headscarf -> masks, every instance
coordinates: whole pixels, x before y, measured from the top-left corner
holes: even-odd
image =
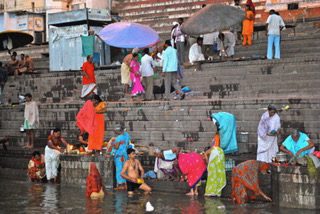
[[[86,196],[89,197],[90,197],[91,193],[96,192],[100,192],[101,188],[103,187],[102,182],[101,176],[97,168],[95,163],[90,163],[89,174],[86,180]]]

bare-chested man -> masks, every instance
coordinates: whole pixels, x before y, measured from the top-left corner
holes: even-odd
[[[121,176],[127,180],[127,186],[128,194],[131,195],[133,194],[135,189],[139,189],[143,190],[146,194],[150,193],[152,189],[145,183],[144,182],[143,178],[144,172],[144,170],[140,162],[140,161],[135,159],[136,153],[135,155],[135,150],[131,148],[130,147],[127,151],[127,152],[129,159],[125,163],[121,173]]]
[[[58,171],[59,163],[59,156],[63,151],[64,150],[60,147],[64,144],[66,148],[67,144],[67,141],[62,137],[61,136],[61,129],[57,128],[53,130],[51,134],[48,138],[48,143],[46,147],[45,148],[45,163],[47,179],[50,181],[56,182],[57,180]]]

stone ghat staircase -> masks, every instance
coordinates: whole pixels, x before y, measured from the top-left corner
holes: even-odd
[[[152,143],[162,148],[170,148],[174,145],[194,150],[201,150],[210,144],[213,133],[213,123],[207,120],[209,114],[214,112],[225,111],[233,113],[237,118],[238,132],[248,132],[249,138],[248,142],[239,143],[240,151],[255,153],[256,149],[256,131],[259,120],[264,108],[271,103],[279,107],[289,105],[291,109],[280,113],[284,130],[281,140],[285,137],[290,127],[296,127],[307,132],[315,143],[319,145],[320,114],[319,77],[320,58],[319,53],[319,34],[315,33],[308,36],[304,35],[290,38],[289,36],[282,41],[282,60],[256,60],[203,64],[203,72],[194,72],[191,68],[185,71],[184,85],[188,85],[193,90],[198,92],[193,96],[187,96],[184,101],[174,101],[166,102],[162,101],[140,102],[117,102],[123,96],[119,70],[97,71],[98,88],[108,101],[108,109],[105,115],[106,123],[106,138],[113,136],[112,130],[116,123],[124,123],[130,133],[137,144],[146,145]],[[75,142],[78,131],[75,125],[75,117],[82,104],[79,98],[81,86],[81,77],[79,72],[60,72],[58,73],[45,73],[15,77],[10,77],[5,87],[6,99],[17,102],[17,94],[32,93],[35,100],[39,102],[41,127],[36,132],[36,149],[43,150],[50,130],[55,127],[62,127],[64,136],[70,141]],[[23,106],[17,105],[0,106],[0,137],[10,136],[9,151],[0,150],[0,158],[1,174],[14,175],[19,176],[25,168],[31,151],[21,149],[25,141],[24,135],[19,132],[19,128],[23,121]],[[251,48],[236,47],[239,55],[250,56],[255,53],[260,54],[265,53],[265,38],[260,38]],[[296,51],[302,47],[304,51]]]

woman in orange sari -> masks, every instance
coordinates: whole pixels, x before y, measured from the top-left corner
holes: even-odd
[[[270,168],[269,164],[262,162],[254,160],[250,160],[243,162],[233,168],[232,173],[232,199],[238,204],[242,204],[246,203],[250,199],[255,199],[256,196],[260,195],[268,201],[272,201],[272,199],[268,197],[265,193],[263,193],[259,186],[258,173],[261,172],[265,172]]]
[[[43,178],[44,180],[46,175],[45,172],[45,166],[43,154],[42,156],[39,151],[35,151],[32,153],[32,157],[28,165],[28,175],[31,181],[33,182],[38,181],[36,182],[43,181]]]
[[[92,134],[89,134],[88,145],[88,149],[91,150],[99,151],[103,148],[102,147],[104,141],[105,127],[104,114],[103,114],[106,107],[106,102],[103,102],[99,96],[97,95],[93,95],[92,100],[95,110],[94,129]]]
[[[242,45],[244,46],[248,45],[248,46],[252,45],[252,37],[254,29],[254,11],[253,13],[251,6],[247,4],[246,6],[245,17],[242,23],[242,29],[243,41]]]
[[[97,168],[95,163],[90,163],[89,174],[87,177],[86,182],[86,196],[91,198],[92,199],[96,199],[103,198],[104,196],[103,186],[101,176]]]

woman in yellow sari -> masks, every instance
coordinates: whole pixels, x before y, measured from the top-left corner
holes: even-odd
[[[243,41],[242,45],[244,46],[248,45],[248,46],[252,45],[252,37],[254,29],[254,13],[251,8],[250,5],[246,5],[245,17],[242,23],[242,29]]]
[[[93,95],[92,102],[94,106],[95,110],[95,116],[93,126],[94,126],[93,133],[91,134],[89,134],[88,145],[88,149],[91,150],[99,151],[103,148],[102,147],[104,141],[105,127],[104,113],[106,106],[106,102],[103,102],[99,96],[97,95]]]

